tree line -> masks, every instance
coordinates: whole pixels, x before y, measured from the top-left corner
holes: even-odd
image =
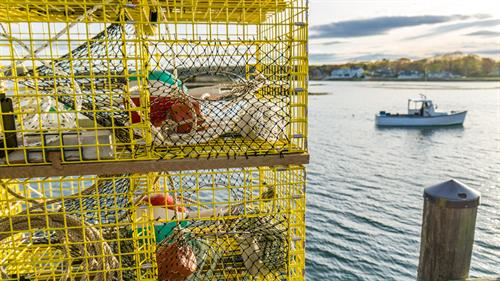
[[[404,71],[416,71],[424,73],[448,72],[458,76],[474,78],[479,77],[496,77],[500,76],[500,61],[489,58],[485,58],[475,55],[465,55],[458,53],[454,53],[446,55],[430,58],[416,60],[412,60],[408,58],[401,58],[397,60],[393,60],[383,59],[378,61],[368,62],[357,62],[333,65],[310,66],[310,75],[311,79],[320,79],[329,76],[333,69],[344,68],[350,68],[359,67],[363,68],[368,75],[377,71],[384,70],[389,70],[395,75]]]

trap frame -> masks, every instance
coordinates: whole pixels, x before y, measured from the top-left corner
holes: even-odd
[[[287,165],[304,163],[307,149],[307,0],[301,0],[173,0],[41,0],[3,0],[0,7],[0,178],[0,210],[0,273],[3,280],[180,280],[304,280],[305,201],[305,169],[301,166]],[[157,207],[152,202],[159,192],[173,197]],[[288,166],[259,167],[255,166],[284,164]]]
[[[81,176],[2,180],[0,187],[0,207],[0,271],[3,280],[63,280],[67,278],[79,280],[183,280],[303,280],[305,225],[305,169],[301,166],[267,167],[107,176]],[[159,194],[172,196],[172,201],[153,202],[153,197]],[[14,210],[6,206],[18,206]],[[172,269],[181,267],[184,271]]]
[[[0,124],[2,166],[18,166],[48,164],[56,161],[62,164],[138,160],[250,156],[306,152],[307,125],[307,0],[213,1],[109,0],[59,1],[5,0],[0,5],[0,97],[2,101]]]

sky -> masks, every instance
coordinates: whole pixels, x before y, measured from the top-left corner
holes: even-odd
[[[403,57],[415,59],[455,52],[471,53],[500,60],[500,0],[309,0],[309,58],[311,64],[340,63],[344,62],[377,60],[382,58],[393,59]]]

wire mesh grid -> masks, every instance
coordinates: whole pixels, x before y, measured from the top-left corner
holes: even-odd
[[[2,192],[1,206],[9,209],[2,209],[0,220],[0,271],[3,280],[138,280],[154,277],[154,272],[154,233],[145,230],[139,231],[137,227],[138,220],[135,215],[134,193],[140,190],[145,193],[148,187],[146,177],[119,175],[121,176],[38,178],[5,180],[0,183]]]
[[[110,161],[116,160],[260,155],[302,152],[306,150],[307,62],[307,6],[305,0],[241,1],[122,1],[99,0],[82,2],[54,1],[48,6],[31,1],[7,1],[0,4],[0,59],[1,135],[0,152],[4,166],[49,163],[49,153],[58,153],[61,162]]]
[[[303,267],[304,253],[301,245],[304,240],[304,171],[301,166],[285,168],[255,168],[138,175],[125,175],[2,180],[0,191],[0,272],[3,280],[242,280],[302,280],[303,276],[297,269]]]
[[[304,218],[305,199],[304,188],[304,169],[300,166],[292,166],[288,168],[258,168],[217,170],[192,173],[171,173],[162,175],[149,198],[155,199],[158,194],[168,193],[171,199],[149,208],[147,214],[153,220],[157,244],[157,260],[159,280],[301,280],[302,274],[295,269],[303,267]]]

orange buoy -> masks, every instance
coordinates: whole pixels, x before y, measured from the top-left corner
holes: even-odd
[[[176,133],[189,133],[193,128],[193,124],[189,121],[194,119],[191,109],[191,105],[195,112],[197,120],[198,130],[202,130],[205,128],[202,127],[204,120],[200,107],[200,104],[196,101],[192,100],[186,101],[171,97],[158,97],[150,96],[150,119],[152,124],[156,127],[161,127],[166,120],[169,119],[179,123],[186,121],[186,124],[179,125],[176,129]],[[131,110],[132,123],[137,123],[141,121],[140,117],[137,112]],[[135,106],[140,106],[140,102],[139,98],[131,98],[131,99]]]
[[[178,212],[185,212],[188,210],[183,206],[177,205],[174,200],[174,199],[171,195],[167,194],[159,193],[154,193],[156,194],[151,194],[146,196],[142,201],[151,204],[152,206],[156,206],[165,207],[171,210],[173,210],[177,209]]]
[[[203,117],[201,112],[199,103],[196,101],[175,101],[171,107],[169,112],[170,114],[170,118],[177,123],[182,123],[180,122],[189,121],[185,124],[179,125],[176,130],[177,133],[188,133],[192,131],[193,127],[193,122],[188,122],[194,119],[189,103],[190,103],[194,109],[196,115],[197,121],[198,130],[202,130],[203,121]]]
[[[156,256],[158,267],[158,276],[160,281],[183,281],[197,270],[197,260],[194,252],[189,245],[180,245],[176,242],[169,244],[164,244],[159,246],[156,252]]]

